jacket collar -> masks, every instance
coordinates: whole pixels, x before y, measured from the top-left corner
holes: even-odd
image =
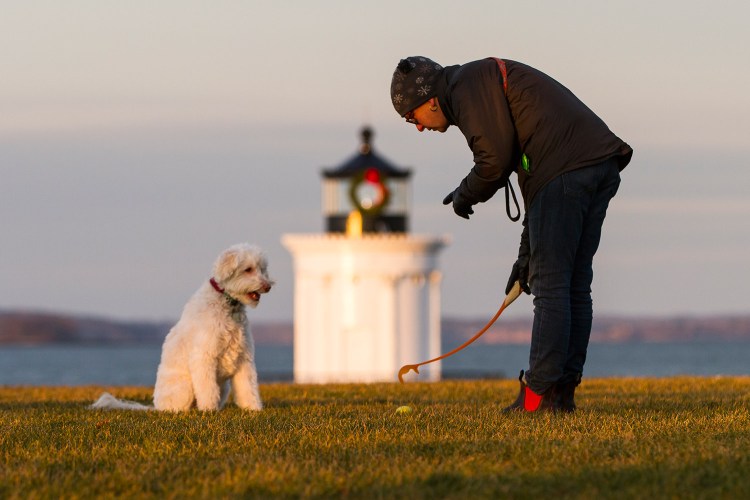
[[[452,104],[450,96],[450,88],[453,77],[461,65],[454,65],[452,66],[444,67],[443,71],[437,83],[437,93],[436,93],[441,110],[448,121],[449,125],[456,125],[456,120],[452,108]]]

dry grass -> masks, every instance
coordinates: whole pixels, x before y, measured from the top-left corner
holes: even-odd
[[[171,498],[200,497],[511,498],[553,497],[558,498],[750,498],[750,377],[704,378],[693,377],[665,379],[587,379],[577,395],[580,411],[572,415],[505,415],[499,409],[516,397],[517,381],[464,381],[429,384],[322,385],[318,386],[275,384],[260,387],[267,408],[261,413],[247,413],[232,406],[218,413],[193,412],[182,414],[95,411],[85,408],[104,388],[118,396],[149,402],[151,389],[86,387],[66,388],[0,388],[0,498],[106,497]],[[416,411],[407,415],[396,415],[395,408],[408,403]]]

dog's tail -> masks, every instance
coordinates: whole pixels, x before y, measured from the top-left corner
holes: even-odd
[[[119,400],[110,394],[105,392],[99,398],[96,402],[89,406],[90,409],[119,410],[154,410],[154,407],[131,401],[123,400]]]

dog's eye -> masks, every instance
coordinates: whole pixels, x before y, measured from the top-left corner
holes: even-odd
[[[245,272],[247,273],[251,273],[255,270],[254,269],[253,267],[249,267],[245,269]]]

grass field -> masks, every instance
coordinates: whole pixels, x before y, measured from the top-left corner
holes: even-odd
[[[313,386],[274,383],[260,387],[267,409],[251,414],[232,406],[215,413],[164,414],[153,412],[95,411],[85,408],[105,389],[117,396],[150,402],[149,388],[0,388],[0,498],[118,497],[141,498],[268,498],[272,497],[443,498],[750,498],[750,377],[692,378],[585,380],[576,396],[580,411],[571,415],[504,415],[499,408],[516,398],[517,381],[460,381],[435,383]],[[394,412],[400,405],[411,405],[415,412],[403,416]]]

